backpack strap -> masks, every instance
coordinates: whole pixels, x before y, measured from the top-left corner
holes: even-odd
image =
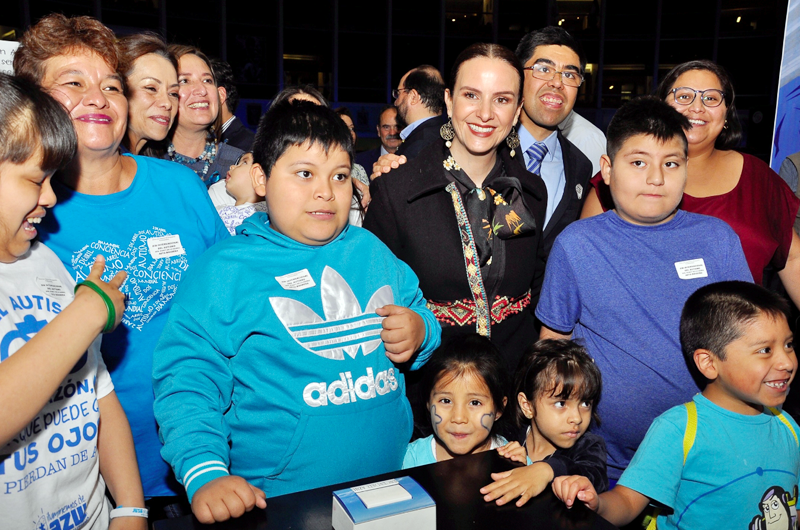
[[[791,432],[799,448],[800,446],[800,440],[798,440],[798,436],[795,430],[791,424],[781,411],[776,408],[772,407],[767,407],[773,415],[777,417]]]
[[[683,464],[685,464],[688,454],[694,443],[697,430],[697,410],[695,402],[692,401],[684,404],[687,410],[687,423],[683,441]]]
[[[685,465],[686,458],[694,443],[698,426],[696,404],[692,401],[684,404],[687,411],[687,423],[683,441],[683,464]],[[657,530],[657,519],[661,510],[656,508],[653,514],[645,518],[643,522],[645,530]]]

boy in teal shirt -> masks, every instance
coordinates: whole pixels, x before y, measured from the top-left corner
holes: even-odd
[[[759,286],[743,282],[721,282],[702,287],[687,300],[681,318],[681,343],[687,363],[707,383],[704,390],[689,403],[672,408],[654,421],[633,459],[614,489],[598,496],[588,479],[577,476],[556,478],[553,490],[570,508],[576,498],[618,526],[629,523],[651,503],[659,507],[657,528],[715,529],[719,527],[749,529],[797,528],[796,509],[798,479],[800,475],[799,428],[793,419],[779,410],[785,400],[798,365],[787,317],[790,309],[783,299]]]

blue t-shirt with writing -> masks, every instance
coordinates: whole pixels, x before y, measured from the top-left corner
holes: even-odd
[[[544,325],[556,331],[568,333],[584,344],[602,372],[604,390],[597,410],[603,422],[593,430],[605,439],[608,452],[608,477],[617,480],[628,463],[653,419],[671,407],[689,401],[698,390],[684,361],[679,339],[679,321],[684,302],[696,289],[711,283],[730,280],[753,281],[738,237],[726,223],[715,218],[679,210],[673,219],[656,226],[634,225],[622,219],[613,211],[573,223],[556,240],[548,260],[544,282],[536,314]]]
[[[136,175],[128,189],[108,195],[89,195],[78,193],[54,180],[53,187],[59,201],[42,223],[41,237],[79,282],[86,278],[96,257],[102,254],[106,259],[105,281],[122,269],[129,273],[122,290],[129,298],[122,324],[112,333],[104,336],[101,347],[104,359],[114,381],[117,394],[131,424],[145,497],[177,495],[181,488],[171,479],[169,467],[160,456],[161,447],[153,414],[152,355],[164,325],[178,285],[190,264],[216,242],[230,236],[210,201],[205,186],[191,170],[173,162],[132,155],[137,165]]]

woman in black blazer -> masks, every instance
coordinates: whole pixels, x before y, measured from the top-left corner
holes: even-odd
[[[417,273],[422,290],[443,328],[443,340],[452,335],[475,332],[488,337],[499,347],[510,369],[515,369],[524,349],[538,338],[534,322],[535,300],[531,300],[531,288],[537,276],[545,272],[536,268],[546,205],[546,188],[540,177],[528,172],[513,159],[518,143],[514,127],[520,114],[523,77],[522,65],[510,50],[497,44],[475,44],[463,51],[455,61],[445,98],[450,121],[441,128],[442,139],[426,147],[418,157],[372,182],[371,189],[372,199],[364,224]]]

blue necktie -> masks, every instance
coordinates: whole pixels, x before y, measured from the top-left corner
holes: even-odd
[[[527,170],[533,173],[540,175],[542,161],[548,150],[546,145],[542,142],[534,142],[528,149],[526,152],[529,158],[527,165]]]

